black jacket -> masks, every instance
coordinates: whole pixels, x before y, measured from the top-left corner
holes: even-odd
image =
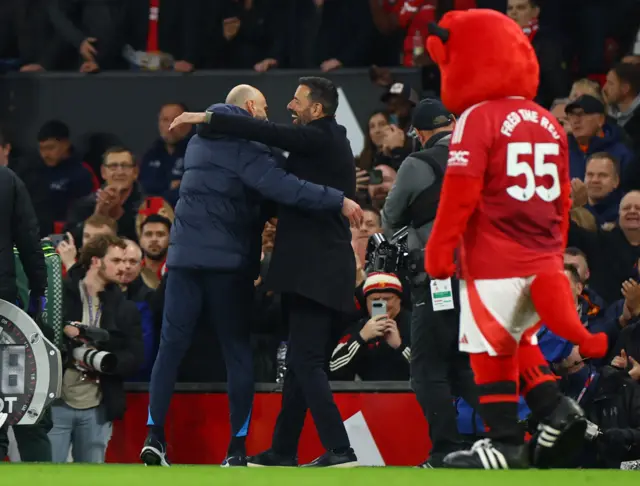
[[[38,64],[48,70],[56,69],[59,65],[60,57],[64,53],[62,40],[56,35],[49,19],[48,10],[49,0],[1,0],[0,5],[0,57],[9,59],[18,58],[20,66],[28,64]]]
[[[109,332],[110,338],[106,343],[100,345],[99,349],[113,353],[117,356],[117,368],[113,374],[100,374],[100,385],[106,410],[106,419],[110,421],[123,417],[126,406],[126,399],[123,383],[127,378],[138,372],[142,365],[144,357],[140,315],[135,303],[127,300],[119,288],[112,284],[107,287],[100,295],[100,300],[102,304],[102,314],[100,320],[100,327]],[[63,308],[64,321],[82,321],[83,309],[79,286],[80,279],[84,272],[78,271],[64,281]]]
[[[37,295],[43,295],[47,286],[47,276],[45,263],[40,241],[38,223],[29,195],[22,181],[8,167],[0,167],[0,298],[15,303],[17,296],[16,275],[13,248],[14,243],[18,250],[24,269],[29,281],[30,290]]]
[[[640,455],[640,386],[630,378],[627,372],[605,365],[600,372],[591,383],[580,403],[588,420],[598,425],[603,434],[594,442],[585,442],[581,466],[586,467],[602,467],[619,469],[621,461],[636,460]]]
[[[136,230],[136,220],[139,210],[144,198],[140,185],[136,182],[129,197],[123,204],[124,214],[118,221],[118,235],[125,237],[134,241],[138,241],[138,236]],[[67,225],[64,231],[71,231],[76,242],[82,242],[82,230],[85,220],[91,216],[95,210],[97,198],[97,194],[93,193],[78,200],[72,205],[67,218]]]
[[[357,375],[363,381],[409,381],[409,367],[411,358],[410,341],[411,312],[402,309],[395,319],[403,343],[397,349],[393,349],[382,338],[366,343],[359,333],[371,317],[367,316],[348,328],[333,351],[330,362],[330,379],[337,381],[353,381]]]
[[[416,250],[423,252],[432,228],[439,202],[441,189],[448,158],[448,148],[451,136],[451,131],[436,133],[426,142],[423,149],[408,156],[402,163],[398,171],[396,181],[388,195],[381,213],[382,226],[388,237],[405,226],[410,226],[408,243],[410,251]]]
[[[532,44],[539,62],[540,70],[540,81],[537,95],[535,101],[545,108],[549,108],[555,99],[564,97],[570,88],[570,79],[563,55],[561,42],[553,37],[546,29],[540,29],[533,39]]]
[[[277,292],[298,294],[339,311],[349,311],[353,309],[353,276],[355,272],[355,259],[351,243],[351,234],[347,219],[337,212],[313,212],[287,206],[280,206],[278,212],[278,223],[274,250],[266,283],[267,287]],[[286,165],[286,170],[304,180],[338,189],[351,199],[355,198],[355,166],[353,154],[344,127],[338,125],[334,117],[325,117],[304,125],[284,125],[242,116],[215,114],[210,119],[209,125],[200,125],[198,134],[211,137],[211,131],[245,138],[281,148],[290,152]]]
[[[97,42],[93,44],[97,51],[96,60],[101,68],[113,69],[121,66],[122,38],[120,30],[124,20],[124,8],[126,4],[126,0],[52,0],[47,7],[49,17],[58,37],[75,51],[80,62],[79,48],[84,39],[90,37],[96,38]]]
[[[28,192],[39,224],[40,234],[43,238],[53,233],[54,227],[54,220],[48,181],[42,175],[33,161],[23,157],[19,158],[11,156],[9,162],[9,166],[23,182]]]
[[[589,286],[601,296],[608,305],[622,298],[620,291],[622,282],[631,278],[638,278],[637,262],[640,257],[640,246],[636,247],[631,245],[620,228],[616,227],[610,231],[599,229],[594,233],[583,229],[571,222],[569,232],[568,245],[579,248],[586,254],[590,272]]]

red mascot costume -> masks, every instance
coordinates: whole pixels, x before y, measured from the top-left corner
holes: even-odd
[[[561,395],[557,383],[537,345],[536,332],[542,321],[554,333],[578,345],[583,357],[602,357],[607,351],[606,335],[590,335],[580,322],[562,263],[569,221],[570,197],[567,138],[555,117],[532,101],[538,89],[539,67],[533,48],[519,26],[506,16],[490,9],[448,12],[437,26],[432,23],[426,49],[441,71],[443,104],[454,113],[460,114],[450,143],[448,164],[435,223],[426,248],[425,267],[432,279],[445,279],[454,275],[456,249],[460,270],[460,350],[469,353],[480,397],[478,411],[486,423],[488,439],[477,442],[471,450],[452,453],[444,459],[447,467],[498,469],[530,467],[529,450],[524,444],[524,431],[517,421],[518,394],[522,394],[540,424],[536,442],[532,447],[535,467],[555,467],[558,450],[582,439],[587,424],[577,403]]]

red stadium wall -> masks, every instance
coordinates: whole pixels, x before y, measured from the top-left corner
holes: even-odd
[[[359,458],[367,465],[415,466],[425,460],[430,447],[427,424],[413,393],[335,393],[336,401]],[[169,457],[175,464],[220,464],[224,459],[230,434],[227,395],[220,393],[203,394],[195,393],[181,393],[174,395],[167,424],[167,439],[169,443]],[[148,403],[148,393],[128,393],[128,408],[124,419],[115,422],[113,433],[107,452],[107,463],[138,463],[140,450],[145,438]],[[274,424],[280,408],[281,395],[277,393],[256,393],[247,445],[249,455],[269,448]],[[309,414],[300,440],[299,457],[300,463],[309,462],[324,452]]]

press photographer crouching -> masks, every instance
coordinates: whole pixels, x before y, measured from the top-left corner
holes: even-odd
[[[52,460],[57,463],[67,462],[71,446],[74,462],[91,463],[104,463],[106,449],[112,433],[112,421],[124,415],[126,400],[123,382],[125,378],[134,374],[140,369],[144,354],[141,329],[140,315],[135,303],[126,300],[118,285],[124,273],[126,242],[113,235],[101,235],[83,245],[78,262],[81,267],[64,281],[64,319],[67,324],[64,328],[66,347],[62,354],[65,362],[61,399],[52,406],[53,427],[49,433],[52,449]]]
[[[556,367],[556,372],[562,376],[561,387],[565,394],[577,400],[584,411],[586,418],[590,421],[582,451],[567,451],[567,455],[573,455],[577,457],[576,467],[585,468],[626,468],[640,469],[640,387],[625,370],[617,367],[615,359],[610,366],[605,366],[598,370],[580,356],[578,347],[573,347],[569,356]]]

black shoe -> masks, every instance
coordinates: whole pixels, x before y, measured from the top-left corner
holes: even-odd
[[[528,449],[526,445],[516,445],[494,442],[489,439],[482,439],[474,444],[470,450],[454,452],[447,455],[444,460],[445,467],[450,468],[475,469],[525,469],[529,467],[528,453]]]
[[[247,457],[240,455],[235,455],[226,457],[220,467],[247,467]]]
[[[415,467],[417,468],[432,469],[436,467],[431,463],[430,459],[427,459],[426,461]]]
[[[247,466],[252,467],[298,467],[297,457],[293,457],[282,455],[270,449],[269,449],[259,454],[247,458]]]
[[[437,453],[436,455],[431,455],[425,462],[415,467],[419,468],[428,469],[440,468],[444,467],[443,461],[446,454]]]
[[[540,421],[537,432],[532,439],[531,443],[533,448],[533,465],[540,469],[567,467],[575,456],[572,451],[580,452],[579,446],[584,440],[587,423],[584,413],[579,405],[570,398],[563,396],[559,404],[550,416]]]
[[[149,434],[146,439],[140,454],[140,458],[146,466],[161,466],[168,467],[171,465],[166,456],[166,444],[156,438],[151,434]]]
[[[300,466],[303,467],[319,467],[342,468],[347,468],[358,467],[358,463],[356,455],[352,448],[350,448],[345,452],[338,453],[334,451],[329,451],[327,452],[310,463]]]

